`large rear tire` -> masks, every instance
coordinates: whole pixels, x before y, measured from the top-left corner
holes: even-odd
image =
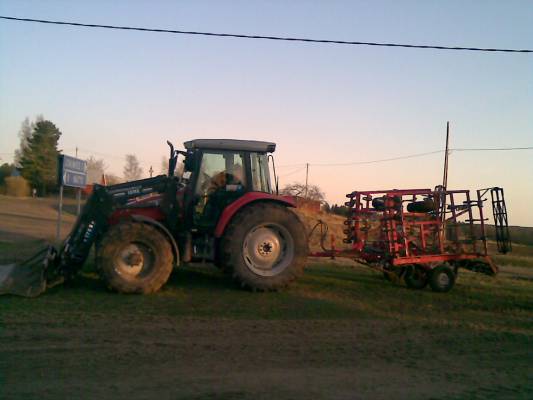
[[[156,292],[166,283],[173,269],[173,256],[171,244],[155,227],[142,223],[128,223],[119,224],[111,228],[104,236],[97,249],[97,267],[101,277],[111,289],[121,293],[135,293],[144,294]]]
[[[305,227],[296,214],[286,207],[275,203],[258,203],[247,206],[235,216],[226,230],[221,243],[222,264],[224,270],[232,275],[243,287],[247,287],[253,290],[272,291],[285,287],[303,274],[308,252],[307,235]]]

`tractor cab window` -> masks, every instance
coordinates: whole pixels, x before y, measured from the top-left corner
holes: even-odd
[[[217,191],[239,191],[244,189],[245,185],[244,158],[242,154],[230,152],[204,152],[202,158],[197,184],[196,191],[196,195],[209,195]]]
[[[271,193],[270,177],[268,161],[268,158],[266,154],[251,153],[251,159],[250,157],[251,164],[252,186],[252,190],[262,192]]]
[[[246,187],[246,179],[244,157],[244,153],[225,151],[204,151],[201,159],[196,186],[195,193],[193,220],[193,224],[202,231],[208,231],[214,228],[223,209],[242,195]]]

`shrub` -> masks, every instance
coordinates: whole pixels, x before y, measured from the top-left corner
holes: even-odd
[[[30,192],[30,187],[26,179],[20,176],[11,176],[5,178],[5,193],[10,196],[21,197],[25,197],[29,196]]]

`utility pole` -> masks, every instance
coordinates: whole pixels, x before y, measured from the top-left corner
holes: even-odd
[[[444,163],[443,184],[443,189],[445,190],[447,189],[448,173],[448,166],[449,146],[449,120],[447,123],[446,136],[445,157]]]
[[[56,242],[60,244],[61,236],[61,231],[62,217],[63,197],[63,181],[60,186],[59,193],[58,214],[57,226],[56,231]]]
[[[445,223],[446,219],[446,207],[447,193],[446,195],[448,176],[448,167],[449,145],[449,121],[447,121],[446,134],[445,156],[444,163],[443,180],[442,189],[439,201],[440,210],[441,226],[439,233],[439,240],[441,248],[442,248],[446,235]]]
[[[308,194],[308,179],[309,167],[309,163],[306,163],[306,174],[305,191],[305,197],[307,200]]]
[[[77,209],[77,216],[79,216],[81,211],[81,188],[76,188]],[[75,150],[76,158],[78,157],[78,149],[77,145]],[[64,188],[61,188],[61,192],[62,190]],[[59,237],[59,234],[58,235]]]

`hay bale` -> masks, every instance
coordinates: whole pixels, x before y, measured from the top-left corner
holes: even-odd
[[[345,236],[343,232],[344,228],[344,217],[322,211],[318,212],[314,212],[308,209],[296,208],[295,210],[305,225],[308,233],[309,233],[319,219],[327,224],[329,228],[328,234],[325,240],[325,246],[328,250],[331,246],[331,234],[335,235],[335,245],[337,249],[349,248],[349,245],[342,242]],[[310,238],[309,245],[311,252],[317,252],[322,251],[320,244],[320,231],[317,229]]]
[[[30,192],[30,187],[26,179],[21,176],[11,176],[5,178],[5,191],[6,195],[10,196],[19,197],[25,197],[29,196]]]

